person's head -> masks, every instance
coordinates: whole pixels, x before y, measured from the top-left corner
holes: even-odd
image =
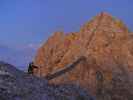
[[[28,64],[32,65],[35,63],[31,62]]]

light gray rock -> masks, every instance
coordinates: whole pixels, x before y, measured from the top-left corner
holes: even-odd
[[[79,86],[71,85],[65,84],[67,85],[52,85],[48,84],[47,80],[42,78],[38,78],[36,77],[23,72],[17,69],[13,66],[5,63],[4,62],[0,62],[0,100],[93,100],[93,98],[89,95],[88,94],[85,90],[81,89]]]

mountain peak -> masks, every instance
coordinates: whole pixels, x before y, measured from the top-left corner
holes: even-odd
[[[92,20],[88,22],[84,25],[82,26],[80,31],[83,32],[91,32],[96,29],[103,30],[108,30],[108,31],[113,29],[115,32],[122,32],[127,33],[128,31],[128,29],[122,21],[114,17],[110,14],[106,12],[102,12],[100,13],[96,16],[92,18]]]
[[[133,63],[132,47],[130,50],[132,43],[131,39],[129,42],[129,35],[128,30],[124,24],[119,20],[115,18],[109,14],[105,12],[102,12],[96,16],[89,22],[84,25],[81,29],[80,32],[70,33],[61,37],[60,34],[58,38],[55,34],[54,36],[49,38],[50,42],[45,43],[39,50],[39,52],[37,52],[37,56],[35,57],[34,64],[41,67],[34,71],[34,75],[38,76],[43,77],[50,75],[60,75],[59,77],[54,79],[50,80],[49,79],[50,83],[61,84],[72,83],[77,84],[77,83],[88,90],[90,90],[91,94],[97,95],[99,88],[105,90],[108,88],[111,94],[110,95],[117,100],[121,100],[125,100],[126,97],[130,97],[130,93],[129,95],[121,95],[121,90],[126,89],[124,88],[130,85],[128,85],[130,80],[126,80],[129,79],[127,73],[129,73],[129,75],[133,75],[133,73],[130,74],[130,70],[133,70]],[[115,84],[114,81],[115,79],[116,85],[119,81],[117,83],[117,81],[119,77],[122,81],[120,82],[121,86],[116,89],[116,86],[112,86]],[[79,64],[79,62],[75,64],[75,60],[80,59],[83,55],[85,58],[85,60],[83,60]],[[112,90],[116,90],[113,97],[112,93],[115,92]],[[101,96],[105,95],[110,96],[105,93]],[[124,93],[122,94],[127,94],[128,92],[128,91]],[[103,94],[99,92],[98,96],[99,98],[99,94]],[[125,81],[127,82],[127,86],[126,86]],[[103,87],[105,84],[107,87]],[[125,72],[123,70],[124,68]],[[120,99],[119,98],[116,97],[120,97]],[[71,67],[69,66],[72,65]],[[118,96],[115,95],[117,94]]]
[[[106,17],[104,16],[112,18],[113,17],[110,13],[106,12],[102,12],[98,14],[101,15],[99,16]]]

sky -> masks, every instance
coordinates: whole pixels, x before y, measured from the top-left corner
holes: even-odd
[[[79,31],[80,27],[94,16],[103,11],[107,12],[120,19],[127,25],[129,29],[133,31],[133,0],[0,0],[0,45],[5,45],[11,48],[15,48],[20,49],[31,47],[36,48],[46,41],[49,36],[54,32],[59,31],[70,32],[75,31]]]
[[[92,17],[96,15],[102,11],[105,11],[123,20],[125,24],[129,27],[130,30],[133,30],[133,18],[133,0],[0,0],[0,42],[1,44],[5,44],[10,46],[31,45],[37,45],[41,43],[47,39],[53,32],[58,31],[63,31],[67,32],[74,31],[78,31],[81,26],[87,21],[91,19]]]

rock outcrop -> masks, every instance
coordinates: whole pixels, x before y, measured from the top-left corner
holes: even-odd
[[[34,76],[28,74],[18,70],[13,66],[2,62],[0,62],[0,100],[95,100],[85,91],[87,90],[81,89],[77,84],[77,86],[72,84],[68,84],[58,85],[48,84],[47,80],[43,78],[38,78]]]
[[[74,68],[61,76],[54,79],[50,80],[50,83],[58,84],[71,83],[78,84],[81,86],[86,88],[91,91],[92,94],[96,96],[99,100],[132,100],[133,98],[133,85],[132,87],[133,81],[133,55],[132,51],[133,51],[132,45],[133,39],[130,32],[129,32],[127,27],[119,20],[104,12],[102,12],[91,20],[91,21],[87,23],[81,28],[80,32],[75,32],[67,34],[65,34],[62,32],[57,32],[53,34],[54,35],[50,37],[45,44],[41,46],[38,51],[36,56],[34,62],[37,66],[41,66],[36,70],[34,70],[34,75],[41,77],[44,77],[59,70],[63,69],[69,64],[80,57],[83,56],[87,59],[81,62]]]

